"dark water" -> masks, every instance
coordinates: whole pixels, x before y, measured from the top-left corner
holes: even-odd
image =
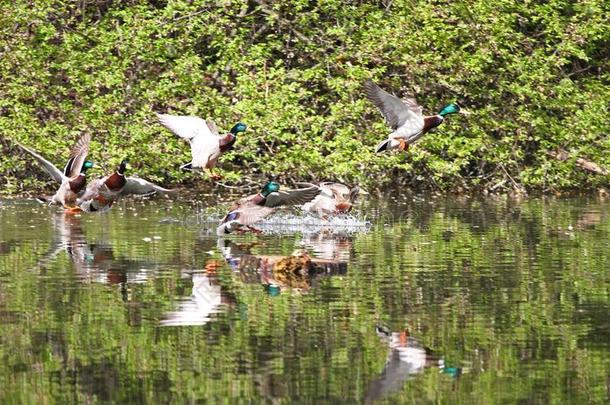
[[[27,201],[0,201],[0,403],[139,402],[161,403],[214,402],[353,403],[375,401],[393,403],[604,403],[610,399],[610,221],[607,202],[593,199],[531,199],[526,201],[410,198],[403,201],[369,202],[358,208],[358,216],[372,222],[369,227],[347,221],[301,232],[271,224],[263,236],[239,236],[219,241],[201,208],[166,201],[128,202],[100,215],[67,216],[58,210]],[[292,279],[281,279],[280,266],[309,262],[307,257],[280,259],[302,248],[310,253],[311,270]]]

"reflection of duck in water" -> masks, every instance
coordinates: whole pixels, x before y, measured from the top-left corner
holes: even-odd
[[[449,374],[456,375],[459,373],[453,368],[445,370],[444,360],[435,354],[410,335],[408,331],[404,330],[400,332],[393,332],[381,326],[377,326],[376,331],[378,335],[390,348],[390,352],[384,369],[379,378],[371,382],[368,388],[365,400],[368,403],[373,402],[403,388],[405,381],[411,376],[422,373],[425,368],[436,367]]]
[[[306,249],[297,249],[290,256],[250,254],[248,248],[235,244],[230,241],[219,240],[219,248],[226,260],[233,270],[240,273],[244,282],[257,283],[272,287],[270,291],[277,291],[281,288],[287,288],[308,289],[311,285],[311,281],[319,275],[345,274],[347,265],[344,261],[324,259],[312,257]]]
[[[217,241],[217,247],[219,251],[220,251],[226,262],[231,268],[234,271],[239,271],[239,267],[241,262],[241,257],[245,255],[250,255],[249,251],[253,243],[234,243],[233,241],[220,238]],[[259,244],[256,241],[255,244]]]
[[[205,273],[192,273],[192,280],[193,285],[191,296],[181,303],[178,310],[167,313],[160,324],[164,326],[176,326],[203,325],[209,322],[214,314],[221,312],[224,305],[234,303],[234,298],[229,294],[223,291],[217,279],[213,274]],[[206,265],[206,269],[211,268]]]
[[[54,234],[54,240],[47,252],[38,262],[38,266],[45,266],[54,260],[61,251],[66,251],[74,267],[75,272],[78,277],[87,280],[110,284],[118,284],[130,282],[143,282],[149,277],[148,271],[144,269],[158,265],[147,261],[116,258],[112,246],[105,243],[87,244],[86,235],[79,216],[67,215],[59,211],[53,218]]]
[[[351,257],[352,251],[352,238],[346,235],[342,235],[335,233],[331,230],[322,230],[314,234],[304,234],[300,244],[312,249],[316,257],[332,260],[348,261]]]
[[[289,256],[259,256],[259,261],[258,265],[262,283],[269,285],[277,285],[281,287],[286,287],[307,290],[310,286],[310,274],[315,271],[316,263],[313,262],[307,250],[303,249],[298,249]]]
[[[243,274],[251,274],[254,270],[257,274],[259,282],[266,286],[270,286],[272,291],[289,288],[302,290],[306,290],[310,288],[313,279],[317,274],[339,272],[345,263],[329,260],[312,258],[307,250],[303,249],[297,249],[290,256],[272,255],[245,255],[241,257],[240,264],[238,270]]]

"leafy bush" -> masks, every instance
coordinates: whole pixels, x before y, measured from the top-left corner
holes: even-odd
[[[240,120],[250,125],[248,131],[240,136],[235,150],[221,158],[220,166],[228,180],[237,183],[279,174],[281,180],[341,180],[379,187],[391,184],[450,190],[478,188],[500,191],[515,188],[550,190],[595,187],[606,183],[607,176],[584,171],[575,164],[578,158],[590,159],[603,167],[610,167],[607,113],[610,102],[610,30],[606,27],[610,4],[600,0],[578,3],[565,0],[516,2],[506,0],[461,2],[407,1],[358,2],[289,0],[284,2],[248,1],[92,1],[42,0],[34,3],[22,1],[0,11],[0,132],[2,149],[0,184],[5,195],[50,185],[49,177],[10,142],[14,139],[35,148],[61,166],[78,134],[86,130],[94,135],[91,153],[99,173],[110,171],[122,158],[129,158],[137,174],[165,185],[208,184],[204,179],[178,170],[179,165],[190,160],[188,145],[155,123],[154,111],[212,117],[224,131]],[[377,109],[363,97],[362,82],[370,76],[396,95],[415,95],[427,114],[436,113],[444,103],[456,100],[473,114],[453,117],[403,154],[374,155],[374,145],[389,133]],[[563,148],[569,152],[567,160],[558,160],[555,153]]]

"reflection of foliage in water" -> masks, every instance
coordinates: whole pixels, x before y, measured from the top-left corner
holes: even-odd
[[[200,269],[210,257],[220,258],[214,238],[197,239],[198,228],[157,223],[168,212],[144,205],[135,218],[129,204],[106,215],[82,217],[80,222],[88,242],[112,247],[115,257],[153,261],[158,264],[143,283],[128,285],[127,303],[117,286],[81,281],[65,251],[43,267],[35,266],[54,238],[48,214],[55,211],[45,207],[0,209],[0,241],[11,245],[0,257],[0,343],[2,392],[0,398],[26,402],[83,400],[144,401],[181,401],[205,398],[210,400],[279,398],[297,400],[362,400],[368,385],[383,370],[388,350],[375,333],[374,326],[381,321],[395,331],[406,328],[425,345],[465,372],[457,379],[428,368],[388,398],[393,401],[510,402],[526,399],[554,402],[603,402],[606,397],[606,378],[610,371],[607,321],[609,313],[608,276],[610,228],[604,204],[574,200],[534,200],[522,202],[436,201],[428,205],[427,200],[400,205],[391,221],[378,220],[371,232],[353,236],[352,253],[346,276],[324,278],[305,295],[285,294],[275,297],[267,296],[260,285],[243,283],[227,266],[217,270],[221,287],[235,296],[235,302],[202,327],[159,327],[159,321],[179,304],[178,298],[191,295],[191,281],[182,277],[182,269]],[[246,238],[252,253],[290,255],[301,237],[297,236]],[[160,240],[141,241],[146,236],[160,236]]]

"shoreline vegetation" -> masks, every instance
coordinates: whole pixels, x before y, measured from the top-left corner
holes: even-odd
[[[506,0],[443,4],[431,1],[326,2],[256,0],[215,2],[105,0],[76,2],[43,0],[34,3],[19,1],[0,13],[0,196],[34,195],[54,188],[47,173],[20,150],[13,140],[33,148],[60,167],[66,162],[71,144],[84,132],[93,135],[89,157],[97,164],[89,173],[90,179],[105,174],[124,158],[131,162],[130,173],[165,186],[197,190],[222,190],[203,175],[180,171],[179,166],[190,158],[190,146],[158,124],[154,112],[213,118],[223,132],[240,120],[249,126],[239,137],[234,150],[222,156],[217,167],[225,185],[240,187],[274,177],[281,183],[330,180],[361,185],[369,191],[393,189],[455,193],[550,194],[597,191],[607,196],[610,164],[610,30],[607,25],[610,4],[601,0],[579,3],[567,1],[513,3]],[[368,77],[399,97],[414,96],[427,114],[435,114],[446,103],[455,101],[472,114],[452,117],[403,153],[374,154],[374,146],[390,132],[375,106],[366,100],[362,85]]]

